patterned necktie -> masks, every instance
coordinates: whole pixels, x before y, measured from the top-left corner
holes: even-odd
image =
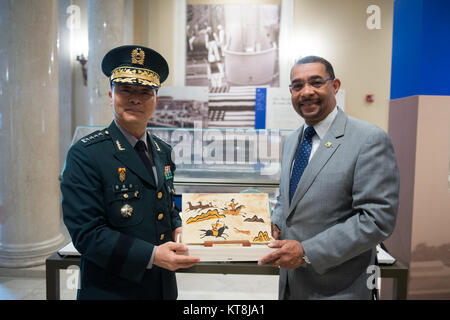
[[[289,187],[289,204],[290,204],[297,188],[297,186],[306,167],[308,163],[311,151],[312,145],[312,138],[316,133],[313,127],[309,125],[306,129],[301,143],[296,152],[294,165],[292,171]]]

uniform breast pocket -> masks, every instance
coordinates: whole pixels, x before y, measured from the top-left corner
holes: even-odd
[[[140,188],[134,188],[133,190],[114,192],[111,196],[108,201],[108,209],[107,216],[108,220],[113,226],[118,227],[126,227],[136,225],[142,222],[144,217],[143,212],[141,197],[141,192]]]

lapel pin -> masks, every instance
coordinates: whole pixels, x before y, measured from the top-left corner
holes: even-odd
[[[121,167],[119,168],[118,169],[118,173],[120,182],[124,182],[124,181],[126,177],[126,169],[125,167]]]
[[[157,145],[156,141],[154,141],[155,147],[156,145],[156,149],[159,153],[161,151],[158,144]]]
[[[119,141],[120,140],[116,140],[116,144],[118,148],[120,151],[124,151],[126,149],[122,147]]]
[[[328,142],[325,143],[325,145],[328,149],[329,148],[332,146],[332,143],[328,141]]]

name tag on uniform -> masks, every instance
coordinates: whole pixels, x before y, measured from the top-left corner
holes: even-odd
[[[117,185],[113,185],[113,188],[114,192],[125,192],[134,191],[136,188],[136,186],[132,184],[115,184]]]

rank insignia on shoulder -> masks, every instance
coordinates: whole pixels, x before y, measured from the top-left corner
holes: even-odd
[[[107,137],[101,131],[98,131],[94,132],[90,135],[84,137],[79,140],[86,146],[94,143],[99,142],[105,139]]]
[[[126,178],[126,168],[124,167],[119,167],[118,170],[118,174],[120,182],[124,182],[124,181]]]
[[[166,166],[165,165],[164,175],[166,179],[167,180],[173,178],[173,174],[172,174],[170,165]]]
[[[116,144],[118,148],[120,151],[124,151],[126,149],[122,147],[119,141],[120,140],[116,140]]]

